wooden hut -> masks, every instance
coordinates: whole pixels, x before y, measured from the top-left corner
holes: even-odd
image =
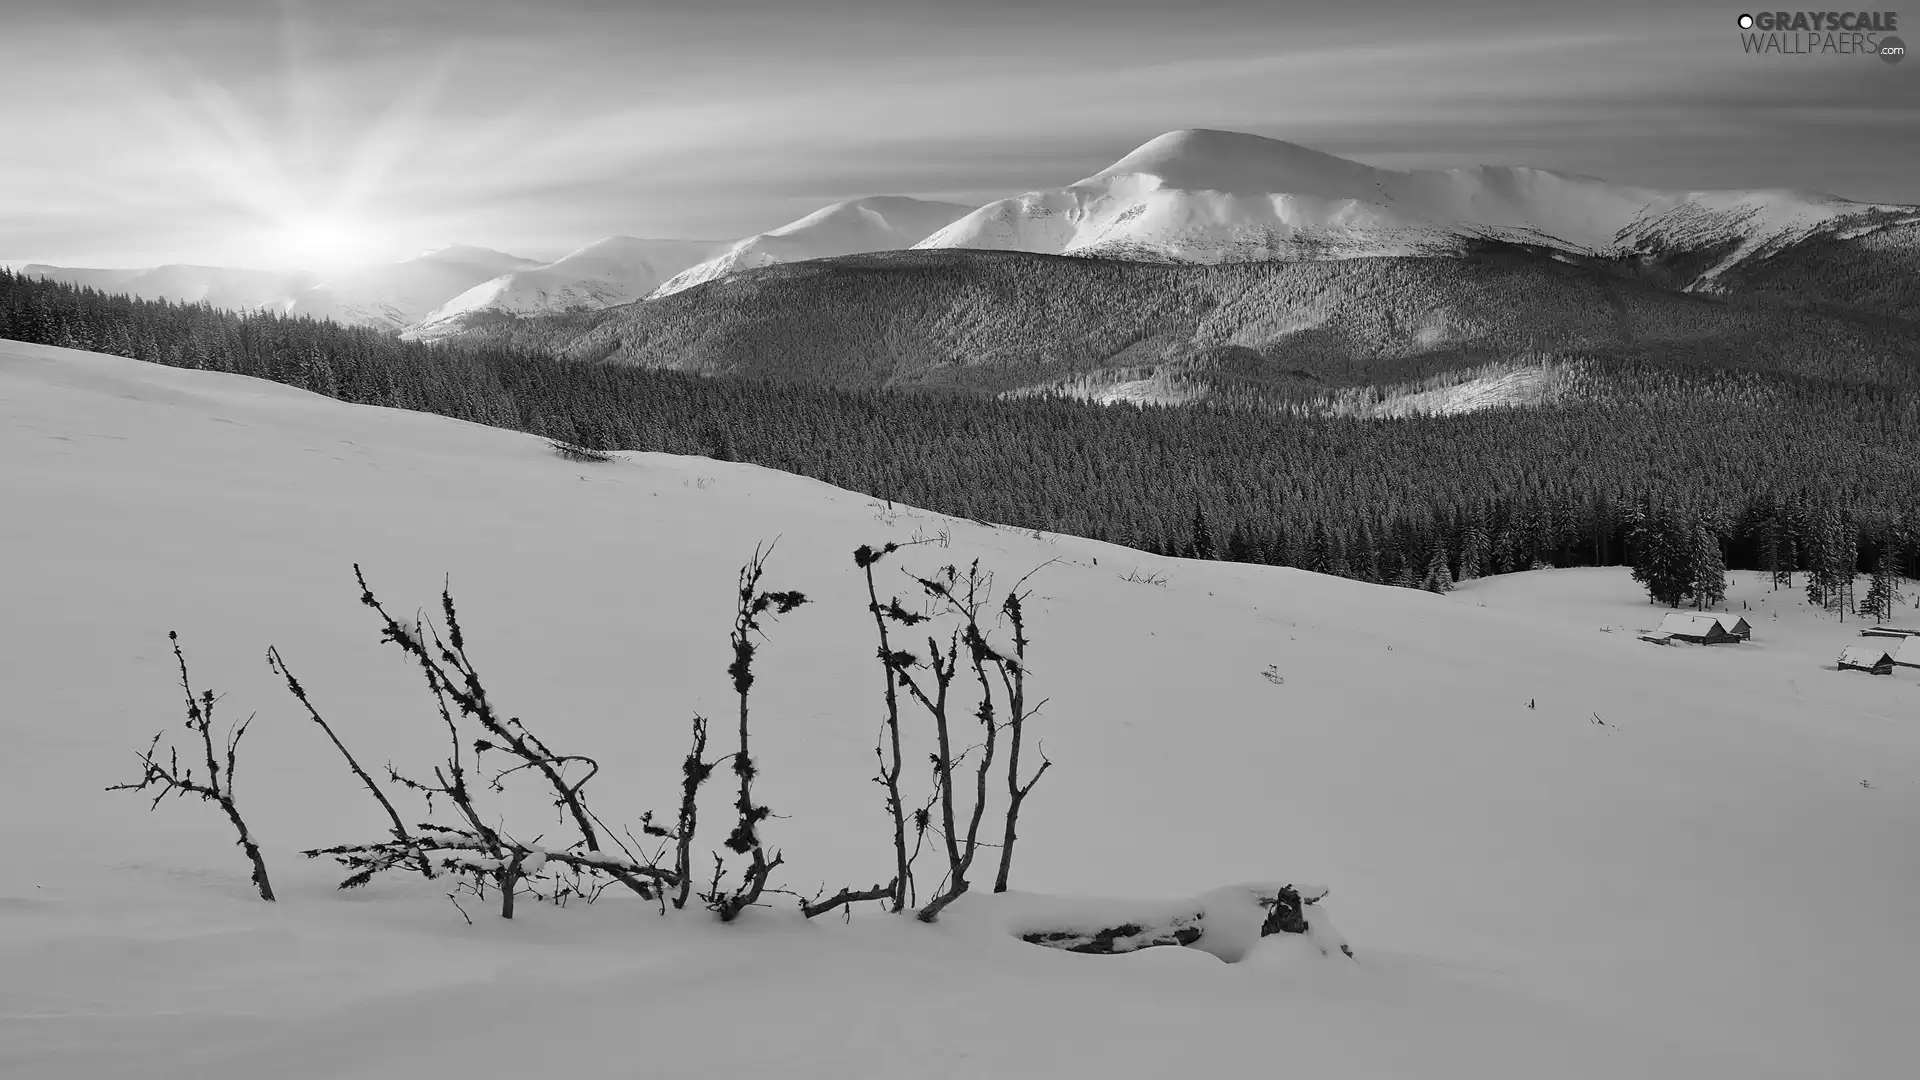
[[[1675,611],[1667,613],[1654,633],[1670,639],[1698,644],[1716,644],[1742,641],[1750,636],[1751,631],[1744,619],[1716,613]],[[1729,623],[1737,628],[1738,632],[1729,629]]]
[[[1837,670],[1860,670],[1876,675],[1889,675],[1893,674],[1894,662],[1891,651],[1882,644],[1863,642],[1848,646],[1838,659]]]

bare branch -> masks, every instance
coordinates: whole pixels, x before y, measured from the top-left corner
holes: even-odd
[[[824,901],[817,900],[802,904],[803,915],[810,919],[840,907],[863,901],[888,899],[895,895],[897,888],[897,882],[890,882],[883,885],[877,885],[865,890],[853,891],[849,888],[842,888],[838,893]]]
[[[237,748],[252,720],[252,715],[230,728],[224,743],[225,776],[211,733],[217,698],[210,690],[194,695],[177,632],[169,631],[187,709],[186,728],[200,739],[206,776],[204,781],[195,780],[191,765],[184,768],[178,762],[178,748],[170,745],[166,765],[162,765],[156,755],[163,732],[156,735],[146,751],[137,755],[144,772],[138,781],[110,786],[106,790],[144,791],[155,786],[160,788],[149,807],[154,810],[165,796],[190,794],[219,806],[238,835],[237,846],[241,847],[251,865],[251,879],[263,901],[275,901],[262,851],[253,838],[235,802],[232,785],[237,763]]]

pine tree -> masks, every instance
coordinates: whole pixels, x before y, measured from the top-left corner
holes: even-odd
[[[1237,520],[1230,530],[1226,547],[1225,558],[1230,561],[1244,563],[1255,562],[1255,549],[1249,541],[1245,529]]]
[[[1808,526],[1806,561],[1807,595],[1809,602],[1838,612],[1842,622],[1852,603],[1858,558],[1858,536],[1854,526],[1835,505],[1827,504],[1811,514]]]
[[[1211,527],[1203,507],[1196,506],[1193,517],[1191,529],[1190,551],[1191,557],[1199,559],[1212,559],[1216,557]]]
[[[1304,558],[1303,568],[1315,573],[1331,573],[1333,558],[1332,544],[1324,523],[1316,521],[1314,525]]]
[[[1693,523],[1694,541],[1693,573],[1694,577],[1691,587],[1697,609],[1717,608],[1725,603],[1727,571],[1717,527],[1712,521],[1703,519]]]
[[[1463,529],[1458,580],[1464,581],[1478,579],[1488,568],[1488,550],[1490,543],[1483,511],[1477,506],[1466,521]]]
[[[1351,573],[1355,579],[1377,584],[1382,581],[1380,552],[1377,537],[1372,525],[1363,518],[1356,535],[1350,553]]]
[[[1890,621],[1895,607],[1903,598],[1899,586],[1903,573],[1901,553],[1895,541],[1889,536],[1883,543],[1875,563],[1867,594],[1860,602],[1860,613],[1881,622]]]
[[[1699,576],[1695,570],[1700,547],[1689,525],[1670,509],[1646,504],[1636,510],[1631,524],[1632,578],[1646,586],[1651,602],[1677,607],[1692,593]]]
[[[1436,538],[1427,564],[1425,576],[1421,587],[1430,592],[1443,593],[1451,591],[1454,586],[1454,579],[1450,570],[1447,550],[1443,540]]]

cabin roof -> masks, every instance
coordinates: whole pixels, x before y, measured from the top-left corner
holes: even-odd
[[[1892,660],[1892,650],[1882,646],[1863,642],[1849,645],[1842,653],[1839,659],[1840,663],[1853,666],[1872,667]]]
[[[1708,636],[1715,628],[1726,629],[1721,617],[1712,613],[1696,612],[1676,612],[1668,612],[1663,618],[1657,632],[1690,636]]]

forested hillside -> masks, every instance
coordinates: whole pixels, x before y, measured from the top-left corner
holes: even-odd
[[[757,378],[715,378],[622,365],[570,361],[503,344],[422,345],[331,323],[125,299],[0,272],[0,337],[114,353],[160,363],[255,375],[353,402],[422,410],[599,447],[695,454],[756,463],[934,510],[1025,528],[1090,536],[1161,552],[1291,565],[1391,584],[1444,589],[1456,579],[1544,565],[1619,564],[1655,536],[1663,552],[1683,540],[1696,555],[1703,535],[1730,566],[1830,569],[1840,560],[1869,571],[1887,558],[1911,570],[1920,560],[1920,395],[1890,381],[1839,379],[1597,356],[1565,361],[1564,392],[1550,406],[1376,420],[1210,403],[1188,406],[1100,406],[1049,395],[1007,401],[959,391],[846,389]]]
[[[767,268],[708,283],[670,297],[557,320],[499,321],[487,329],[488,338],[587,359],[717,374],[741,374],[846,387],[947,386],[989,392],[1018,391],[1123,371],[1131,378],[1166,376],[1199,391],[1246,399],[1301,400],[1341,387],[1402,383],[1479,365],[1551,356],[1646,360],[1677,368],[1752,370],[1920,388],[1920,325],[1876,317],[1813,313],[1778,304],[1731,303],[1657,287],[1620,270],[1581,265],[1512,247],[1490,247],[1470,258],[1383,258],[1198,266],[1174,266],[989,251],[919,251],[872,254]]]
[[[1843,239],[1821,234],[1794,245],[1770,257],[1741,264],[1714,284],[1721,290],[1782,305],[1840,309],[1920,321],[1920,223],[1909,221],[1902,224],[1889,223],[1856,237]]]

